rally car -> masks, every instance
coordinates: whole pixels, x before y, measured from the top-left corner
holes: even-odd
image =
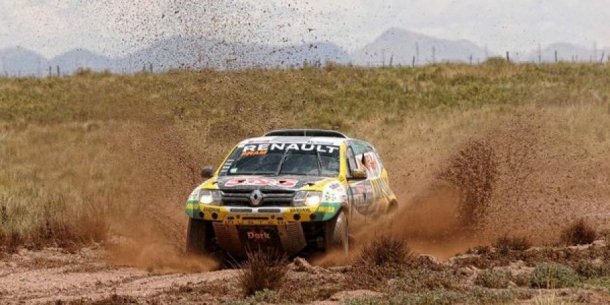
[[[354,213],[369,215],[379,215],[397,209],[397,200],[389,185],[388,175],[376,150],[368,142],[350,138],[336,131],[303,129],[270,131],[263,136],[244,140],[235,147],[216,171],[209,167],[203,169],[202,176],[207,180],[193,191],[187,201],[185,211],[189,218],[186,246],[188,253],[203,254],[221,250],[234,256],[244,256],[249,249],[266,248],[278,248],[289,254],[295,254],[308,247],[314,249],[327,250],[335,248],[347,252],[349,248],[349,222]]]

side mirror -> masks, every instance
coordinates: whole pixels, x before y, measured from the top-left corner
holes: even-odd
[[[367,172],[364,170],[360,169],[356,169],[351,172],[351,178],[355,180],[363,180],[367,179]]]
[[[214,175],[214,171],[212,167],[210,166],[206,166],[202,168],[201,173],[201,177],[206,180],[213,177]]]

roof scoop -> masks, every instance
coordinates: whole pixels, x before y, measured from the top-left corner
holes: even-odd
[[[348,138],[346,135],[340,132],[332,130],[314,129],[284,129],[282,130],[276,130],[268,132],[263,136],[292,136],[292,137],[296,136],[319,137],[325,137],[344,138]]]

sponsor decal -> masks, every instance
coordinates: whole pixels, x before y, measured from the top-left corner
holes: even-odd
[[[332,154],[339,151],[339,146],[333,145],[319,144],[297,143],[263,143],[259,144],[248,144],[243,147],[242,156],[266,155],[270,151],[288,151],[292,150],[297,151],[315,151],[319,153],[325,153]]]
[[[318,208],[318,212],[321,213],[333,213],[335,212],[335,208],[331,206],[325,206],[327,207],[322,206]]]
[[[267,240],[271,239],[271,235],[269,233],[262,231],[260,232],[250,231],[248,232],[247,233],[247,238],[251,240],[255,240],[259,241],[263,240]]]
[[[290,188],[297,186],[298,180],[292,179],[282,179],[260,178],[235,178],[227,181],[224,185],[225,187],[244,186],[270,186]]]
[[[253,151],[244,151],[242,152],[242,156],[259,156],[266,155],[268,151],[266,150],[257,150]]]
[[[290,208],[289,211],[294,213],[295,212],[301,213],[303,212],[307,213],[305,212],[310,212],[309,208],[304,207],[302,208]]]

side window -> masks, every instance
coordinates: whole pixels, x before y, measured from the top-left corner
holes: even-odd
[[[374,148],[369,144],[365,142],[356,140],[350,144],[354,149],[354,154],[359,168],[367,171],[369,177],[374,178],[380,176],[382,169],[380,160]]]
[[[354,170],[359,168],[353,151],[351,146],[348,146],[347,151],[348,171],[348,176],[351,176],[351,172]]]

